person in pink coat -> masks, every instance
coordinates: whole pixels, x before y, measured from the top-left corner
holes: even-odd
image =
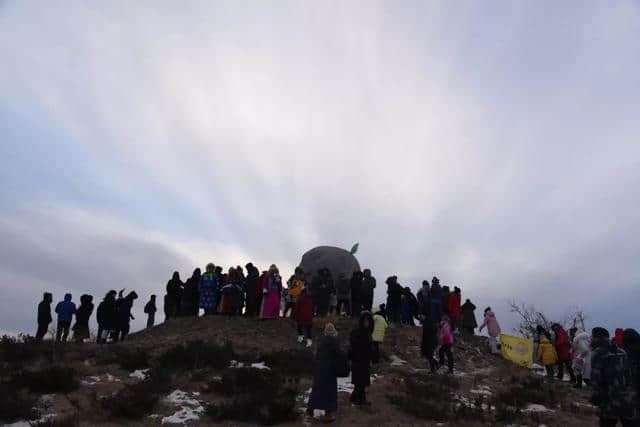
[[[491,351],[493,355],[498,353],[498,340],[501,333],[500,327],[495,315],[489,306],[484,310],[484,321],[479,329],[480,333],[484,327],[487,327],[489,338]]]
[[[454,364],[452,352],[452,347],[454,339],[450,320],[448,316],[444,314],[442,321],[440,322],[439,335],[439,341],[440,345],[439,354],[439,363],[440,367],[444,366],[445,355],[447,359],[448,373],[451,374],[453,373]]]

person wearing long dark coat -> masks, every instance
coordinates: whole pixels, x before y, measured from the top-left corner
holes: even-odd
[[[325,422],[331,422],[335,421],[335,414],[338,405],[337,378],[338,373],[336,369],[338,361],[343,357],[337,338],[337,332],[333,324],[329,323],[325,326],[324,334],[319,344],[313,364],[313,381],[312,388],[306,412],[306,416],[313,417],[314,409],[325,410]]]
[[[462,323],[462,328],[463,332],[472,335],[475,333],[474,331],[478,326],[475,314],[476,307],[468,298],[461,307]]]
[[[374,323],[370,313],[364,312],[360,317],[359,323],[358,327],[351,332],[350,339],[350,353],[352,377],[352,382],[354,385],[354,390],[349,401],[356,405],[367,405],[365,388],[371,384],[370,380],[372,353],[372,335]]]
[[[106,343],[108,337],[113,330],[117,329],[117,313],[115,305],[116,290],[110,290],[105,296],[102,302],[98,305],[96,317],[98,325],[97,342],[98,344],[102,344]]]
[[[391,276],[386,280],[387,288],[387,307],[388,321],[393,323],[397,323],[400,321],[402,300],[401,299],[402,292],[402,288],[397,281],[397,276]]]
[[[361,297],[363,309],[367,311],[371,311],[373,306],[374,292],[376,285],[376,279],[371,274],[371,270],[366,268],[363,272],[363,279],[362,284]]]
[[[130,320],[135,320],[135,318],[132,314],[131,311],[134,300],[138,298],[136,291],[131,291],[121,302],[118,312],[119,322],[119,340],[124,341],[130,330]]]
[[[434,357],[434,353],[438,343],[438,331],[437,324],[426,314],[423,319],[423,329],[421,347],[421,354],[429,363],[431,373],[436,373],[438,365]]]
[[[186,280],[184,286],[180,303],[180,312],[182,316],[198,316],[199,310],[199,299],[198,286],[200,281],[201,273],[200,268],[196,268],[191,277]]]
[[[247,269],[246,288],[246,309],[245,314],[249,317],[253,317],[257,316],[258,312],[257,295],[257,284],[259,276],[259,271],[252,263],[248,263],[245,267]]]
[[[353,273],[350,283],[351,289],[351,315],[354,317],[360,316],[362,309],[363,302],[362,298],[363,278],[362,272],[357,271]]]
[[[168,301],[168,306],[165,306],[165,312],[168,318],[175,317],[180,315],[180,303],[183,291],[184,285],[180,279],[179,272],[175,271],[173,274],[172,279],[169,280],[166,286],[166,290],[168,298],[165,298],[165,305]]]
[[[144,313],[147,314],[147,321],[146,328],[149,329],[153,327],[155,323],[155,313],[157,312],[156,301],[156,295],[150,295],[150,299],[147,303],[144,308]]]
[[[36,341],[42,341],[46,333],[47,333],[49,324],[52,322],[51,308],[52,298],[52,294],[46,291],[43,296],[43,300],[39,303],[38,307],[38,311],[37,318],[38,328],[36,334]]]
[[[90,337],[89,326],[89,320],[94,308],[94,304],[92,303],[93,297],[85,294],[81,296],[80,301],[81,303],[76,312],[76,322],[73,328],[74,333],[73,337],[75,342],[80,343],[85,339]]]

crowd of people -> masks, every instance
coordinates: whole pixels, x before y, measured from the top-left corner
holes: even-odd
[[[424,282],[415,296],[410,287],[402,287],[396,275],[386,279],[386,302],[373,310],[376,279],[369,269],[354,272],[350,277],[341,272],[335,277],[326,267],[314,273],[298,267],[284,285],[277,266],[273,265],[261,272],[252,263],[230,268],[224,273],[222,267],[209,263],[203,274],[198,267],[184,283],[175,271],[167,284],[164,299],[165,322],[176,317],[207,315],[245,316],[260,319],[292,318],[297,324],[297,342],[308,347],[313,346],[312,327],[314,317],[349,316],[360,319],[350,335],[348,352],[343,353],[336,338],[338,333],[333,323],[327,322],[316,350],[312,390],[306,414],[312,416],[314,409],[324,409],[326,422],[334,421],[337,404],[337,377],[350,375],[354,386],[350,401],[355,405],[366,405],[366,387],[370,385],[371,366],[379,362],[381,344],[388,326],[422,326],[421,353],[433,374],[446,367],[447,374],[454,371],[453,345],[457,335],[473,334],[486,328],[489,336],[489,349],[492,354],[499,353],[500,326],[491,306],[485,309],[482,324],[478,325],[475,314],[476,306],[467,298],[462,305],[462,290],[457,286],[441,286],[438,276]],[[594,391],[594,403],[600,407],[601,425],[615,425],[618,420],[629,426],[638,420],[640,372],[640,337],[634,329],[618,330],[612,340],[605,328],[594,328],[591,334],[573,327],[568,334],[561,324],[553,324],[549,331],[542,324],[537,327],[534,339],[534,361],[544,365],[549,379],[563,379],[566,371],[575,387],[591,386]],[[125,296],[123,291],[110,290],[98,306],[96,315],[98,326],[97,343],[123,341],[129,333],[132,307],[138,296],[134,290]],[[81,295],[79,308],[73,302],[71,293],[55,306],[57,317],[56,342],[65,342],[71,329],[74,341],[80,343],[89,338],[89,321],[94,308],[92,295]],[[47,292],[38,306],[38,328],[35,339],[42,340],[52,320],[51,310],[52,294]],[[151,295],[144,308],[147,329],[155,325],[156,295]],[[71,328],[74,315],[76,322]]]

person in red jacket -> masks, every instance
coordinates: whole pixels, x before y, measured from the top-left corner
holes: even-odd
[[[306,336],[306,347],[311,347],[312,343],[312,338],[311,334],[313,322],[313,315],[314,307],[313,300],[306,286],[305,285],[300,293],[294,307],[294,312],[298,330],[298,343],[302,343]]]
[[[617,348],[623,348],[624,346],[623,333],[623,329],[618,327],[615,331],[615,335],[613,339],[612,340],[614,344],[615,344]]]
[[[449,316],[451,320],[452,330],[456,331],[460,329],[461,302],[461,291],[459,287],[454,287],[454,293],[450,295],[448,303],[448,308]]]
[[[557,378],[561,381],[564,377],[564,367],[566,367],[571,379],[572,384],[575,382],[575,378],[571,363],[572,358],[571,356],[569,339],[567,333],[562,326],[558,324],[552,325],[552,329],[555,335],[554,344],[559,360],[558,365],[558,371]]]

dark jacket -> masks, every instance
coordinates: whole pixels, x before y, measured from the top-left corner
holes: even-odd
[[[361,292],[364,297],[372,297],[374,293],[374,289],[376,288],[376,281],[375,277],[371,276],[364,276],[362,283]]]
[[[200,274],[200,269],[196,269],[191,277],[186,280],[180,301],[180,312],[182,315],[191,316],[197,315],[199,310],[199,298],[198,287],[200,280],[201,272]]]
[[[309,408],[323,410],[334,413],[337,409],[337,376],[336,367],[339,360],[342,356],[337,339],[338,338],[323,336],[318,346],[313,365],[313,384],[311,393],[309,399]]]
[[[470,328],[474,329],[478,326],[474,311],[475,311],[476,307],[474,304],[467,300],[461,307],[462,320],[462,324],[463,328]]]
[[[373,322],[372,316],[368,313],[364,313],[361,317],[358,327],[351,332],[350,339],[350,348],[349,355],[352,362],[351,368],[352,372],[352,384],[360,386],[366,386],[370,385],[370,370],[372,354],[372,337],[371,337]],[[364,328],[364,318],[368,318],[370,327]]]
[[[93,313],[94,305],[91,297],[87,295],[83,295],[81,298],[81,304],[76,313],[76,326],[85,326],[88,328],[89,319],[92,313]]]
[[[437,324],[427,317],[423,323],[423,329],[421,347],[421,352],[422,356],[427,358],[432,357],[436,347],[438,344],[438,333]]]
[[[75,304],[71,301],[72,297],[71,294],[66,294],[63,301],[58,303],[54,311],[58,314],[58,322],[71,322],[73,316],[76,312],[76,308]]]
[[[117,311],[115,303],[115,299],[111,298],[106,298],[98,305],[97,312],[97,320],[98,324],[102,329],[109,330],[115,330],[118,326]]]
[[[600,419],[633,419],[637,413],[637,399],[630,386],[632,373],[626,352],[620,349],[613,342],[606,342],[595,348],[592,354],[591,378],[594,394],[591,401],[600,408]]]
[[[133,302],[137,297],[137,295],[135,292],[131,292],[129,295],[121,300],[118,310],[119,324],[121,329],[128,327],[130,323],[130,320],[134,318],[131,313]]]
[[[52,322],[51,307],[51,302],[44,300],[39,303],[38,308],[38,314],[37,321],[39,325],[47,325]]]
[[[151,300],[145,305],[144,309],[144,313],[146,314],[150,314],[155,315],[156,311],[157,313],[157,308],[155,304],[155,301]]]
[[[434,323],[438,323],[441,321],[443,312],[442,299],[442,289],[439,284],[436,282],[431,284],[430,299],[430,309],[429,311],[431,319]]]

